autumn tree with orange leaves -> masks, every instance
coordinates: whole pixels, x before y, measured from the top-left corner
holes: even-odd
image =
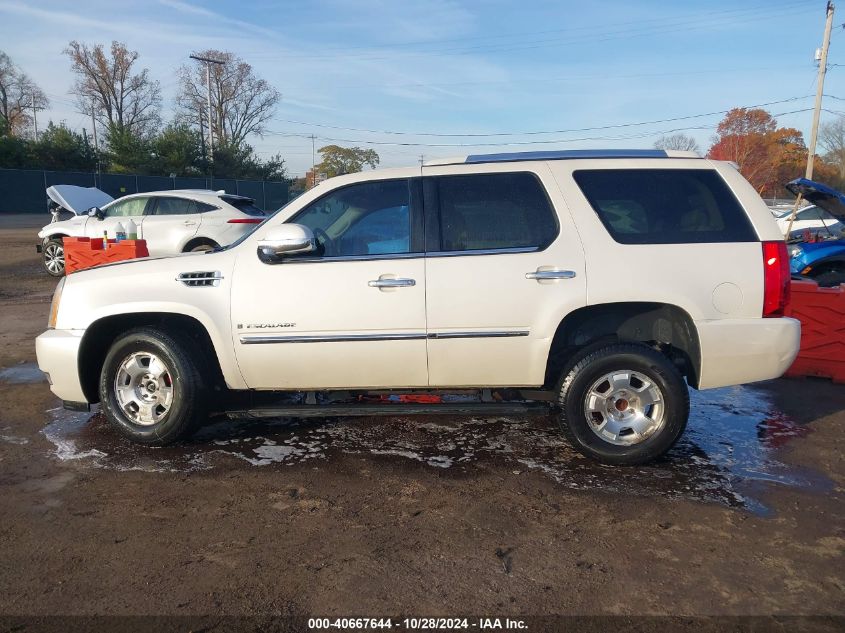
[[[778,127],[777,122],[768,112],[762,109],[735,108],[729,111],[718,126],[715,141],[708,153],[708,157],[718,160],[728,160],[738,164],[740,171],[763,197],[783,195],[782,185],[789,180],[803,175],[807,157],[807,150],[801,133],[798,129]]]

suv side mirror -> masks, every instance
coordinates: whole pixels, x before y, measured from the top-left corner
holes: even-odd
[[[316,248],[316,243],[313,233],[310,228],[296,224],[283,224],[268,231],[257,243],[257,253],[260,260],[266,263],[275,263],[285,256],[314,252]]]
[[[103,211],[98,207],[92,207],[88,209],[87,215],[92,218],[96,218],[99,220],[103,220],[105,216]]]

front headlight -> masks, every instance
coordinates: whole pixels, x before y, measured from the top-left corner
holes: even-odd
[[[63,289],[66,279],[66,277],[62,277],[57,286],[52,299],[48,323],[48,329],[55,329],[56,325],[60,302]]]

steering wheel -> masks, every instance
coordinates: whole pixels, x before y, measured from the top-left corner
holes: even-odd
[[[318,242],[322,247],[323,252],[320,254],[323,256],[330,256],[334,254],[334,242],[324,230],[316,227],[313,231],[314,235]]]

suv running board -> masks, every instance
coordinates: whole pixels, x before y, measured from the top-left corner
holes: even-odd
[[[500,403],[448,403],[426,404],[414,403],[352,404],[299,405],[261,407],[226,411],[229,418],[254,418],[295,417],[304,418],[325,417],[417,415],[519,415],[544,413],[550,411],[550,404],[545,402],[504,402]]]

